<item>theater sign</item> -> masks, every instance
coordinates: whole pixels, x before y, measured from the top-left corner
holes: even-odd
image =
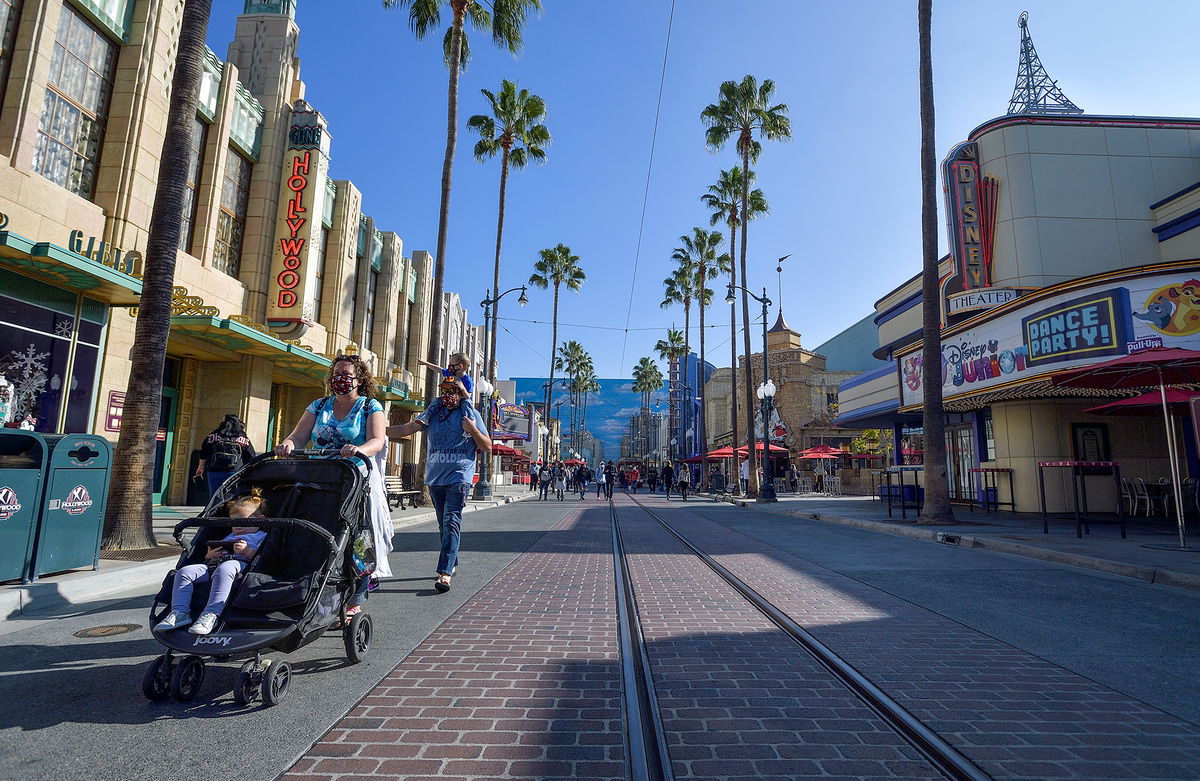
[[[1062,370],[1158,346],[1200,348],[1200,282],[1192,271],[1119,278],[1111,274],[1100,275],[1092,284],[1071,283],[1059,294],[1050,288],[1011,302],[983,321],[960,329],[950,329],[943,335],[941,375],[945,401],[1004,386],[1020,385]],[[919,345],[897,358],[902,407],[922,404],[924,373]]]

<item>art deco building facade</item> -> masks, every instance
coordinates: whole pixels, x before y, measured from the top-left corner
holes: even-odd
[[[381,383],[390,419],[399,421],[421,406],[410,389],[423,387],[425,371],[417,363],[427,344],[433,259],[424,251],[405,256],[398,227],[375,222],[354,183],[330,176],[330,155],[336,148],[329,122],[307,101],[299,69],[295,0],[247,1],[225,61],[210,52],[205,64],[189,169],[189,188],[175,278],[176,292],[165,372],[155,501],[184,503],[198,443],[228,412],[244,417],[255,447],[262,450],[283,437],[320,389],[333,356],[351,349],[362,354]],[[88,431],[116,438],[119,431],[141,271],[161,153],[182,3],[162,0],[0,0],[0,417],[5,425],[26,425],[43,432]],[[458,306],[448,350],[472,349],[481,337]],[[416,462],[420,438],[390,446],[392,465]]]

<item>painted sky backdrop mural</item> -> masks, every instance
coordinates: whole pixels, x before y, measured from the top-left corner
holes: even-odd
[[[620,453],[621,436],[628,431],[629,417],[639,411],[641,404],[641,395],[632,389],[632,379],[599,379],[600,393],[591,395],[588,402],[586,427],[603,445],[602,458],[607,459],[616,459]],[[516,403],[521,404],[544,401],[546,377],[532,378],[512,378],[516,385]],[[651,406],[658,400],[661,404],[657,411],[666,414],[669,406],[666,385],[662,389],[651,395]],[[551,404],[570,397],[561,384],[556,382]],[[560,409],[563,419],[567,420],[566,403]]]

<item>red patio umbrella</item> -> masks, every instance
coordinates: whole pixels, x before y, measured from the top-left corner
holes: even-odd
[[[1161,399],[1159,391],[1149,391],[1136,396],[1107,403],[1083,410],[1093,414],[1124,416],[1147,416],[1157,414],[1161,409]],[[1167,404],[1171,414],[1182,415],[1188,413],[1190,401],[1200,396],[1200,391],[1195,391],[1176,388],[1171,388],[1166,390]]]
[[[802,460],[812,459],[831,460],[836,459],[840,456],[826,453],[809,453],[809,454],[798,456]]]
[[[845,451],[839,448],[821,444],[801,451],[801,456],[812,454],[818,454],[836,456],[844,455]]]
[[[774,445],[770,445],[769,454],[785,454],[790,452],[785,448]],[[761,441],[756,441],[756,453],[762,453],[764,448],[764,443]],[[745,456],[748,452],[747,446],[742,446],[736,450],[740,456]]]
[[[712,459],[732,458],[735,454],[734,450],[729,445],[721,448],[711,451],[706,454],[707,458]]]
[[[521,451],[511,447],[498,443],[493,443],[492,452],[495,455],[508,455],[508,456],[521,454]]]
[[[1182,499],[1182,488],[1177,454],[1171,427],[1166,385],[1200,383],[1200,351],[1177,348],[1151,348],[1108,361],[1059,372],[1051,376],[1052,385],[1063,387],[1114,389],[1146,387],[1157,387],[1167,433],[1168,452],[1174,487],[1173,492],[1177,515],[1180,548],[1187,548]]]

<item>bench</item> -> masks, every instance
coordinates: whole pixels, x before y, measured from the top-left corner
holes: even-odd
[[[401,510],[406,509],[406,499],[415,506],[419,501],[420,491],[406,489],[400,476],[394,475],[385,475],[383,478],[389,507],[393,508],[398,504]]]

